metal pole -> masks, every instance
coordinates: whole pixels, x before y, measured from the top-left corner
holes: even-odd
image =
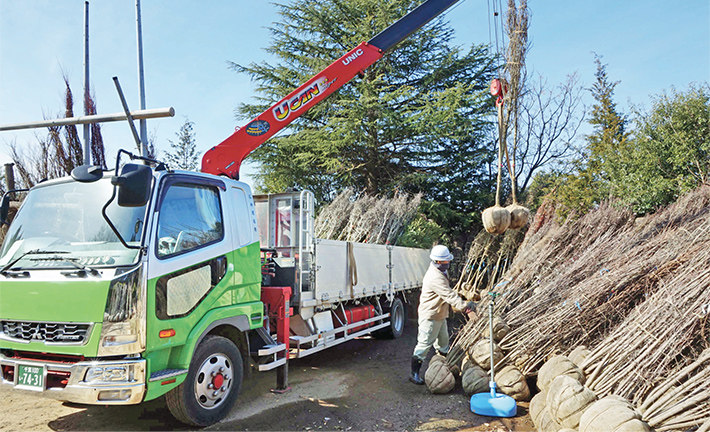
[[[33,122],[0,125],[0,132],[4,131],[39,128],[55,126],[78,125],[76,124],[97,123],[119,121],[125,121],[127,118],[125,113],[114,113],[112,114],[100,114],[88,116],[52,119]],[[173,107],[156,109],[130,111],[132,119],[142,119],[168,117],[173,117],[175,113]]]
[[[494,307],[493,303],[494,296],[489,305],[489,327],[490,359],[490,363],[491,367],[490,372],[490,380],[489,384],[491,397],[494,398],[496,397],[495,389],[494,372],[494,354],[493,321],[493,311]]]
[[[126,101],[119,82],[118,77],[114,76],[113,79],[118,93],[128,122],[136,144],[139,151],[142,151],[143,146],[141,142],[137,132],[131,115]]]
[[[7,163],[4,165],[5,169],[5,176],[7,188],[8,191],[16,189],[15,188],[14,171],[13,169],[14,163]]]
[[[146,106],[145,95],[144,72],[143,61],[142,38],[141,10],[140,5],[140,0],[136,0],[136,14],[137,36],[137,42],[138,64],[140,109],[144,110]],[[148,157],[147,152],[147,124],[145,119],[140,119],[139,123],[140,131],[140,137],[142,144],[141,153],[143,157]]]
[[[89,93],[89,24],[89,2],[85,0],[85,22],[84,45],[84,115],[90,115],[88,103]],[[84,142],[83,149],[84,147],[84,165],[91,165],[90,140],[90,124],[84,124],[83,128]]]

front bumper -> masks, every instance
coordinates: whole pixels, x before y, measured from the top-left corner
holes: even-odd
[[[146,389],[146,363],[144,359],[110,361],[85,361],[70,363],[11,358],[6,357],[0,354],[0,374],[2,378],[2,385],[14,387],[15,391],[38,395],[64,401],[82,404],[103,405],[128,405],[142,402]],[[111,382],[93,382],[89,383],[84,381],[90,368],[101,367],[132,367],[133,372],[131,380]],[[36,390],[29,390],[17,385],[18,373],[18,368],[20,364],[24,366],[34,366],[43,368],[44,372],[43,388]]]

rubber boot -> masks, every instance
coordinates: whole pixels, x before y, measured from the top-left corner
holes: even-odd
[[[424,381],[420,375],[420,370],[422,365],[422,361],[416,357],[412,357],[411,364],[411,374],[409,380],[415,384],[419,385],[423,385]]]

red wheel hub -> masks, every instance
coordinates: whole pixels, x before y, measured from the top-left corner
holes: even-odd
[[[213,384],[215,389],[217,389],[221,388],[224,382],[224,377],[222,374],[218,374],[213,377],[212,384]]]

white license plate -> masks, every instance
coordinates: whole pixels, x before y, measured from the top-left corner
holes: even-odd
[[[43,366],[26,365],[18,364],[16,370],[16,382],[15,386],[18,388],[39,391],[44,391],[45,372]]]

